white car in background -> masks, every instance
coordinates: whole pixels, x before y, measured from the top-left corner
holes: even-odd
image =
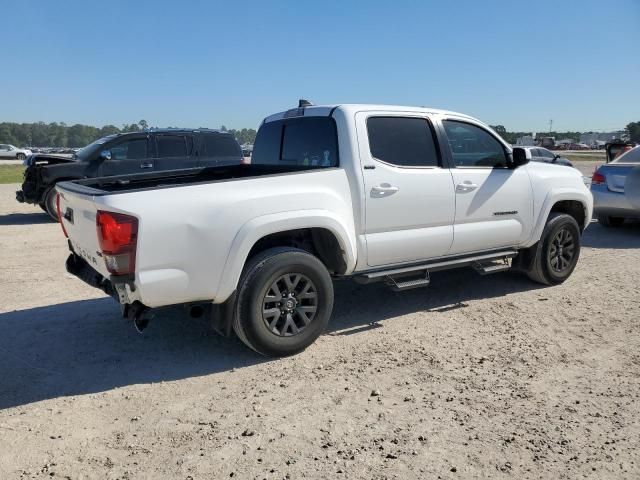
[[[0,158],[4,159],[8,159],[25,160],[27,156],[31,155],[33,153],[27,149],[21,149],[9,144],[0,144]]]

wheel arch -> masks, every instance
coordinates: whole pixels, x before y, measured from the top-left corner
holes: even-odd
[[[337,274],[350,274],[356,265],[356,242],[353,227],[349,229],[337,215],[328,211],[308,210],[303,212],[297,211],[268,215],[255,218],[245,223],[234,238],[220,280],[214,303],[224,302],[235,291],[245,264],[251,257],[269,248],[281,246],[297,247],[318,257],[330,272]]]
[[[571,189],[565,189],[549,192],[543,204],[539,216],[538,216],[531,236],[525,247],[529,247],[539,241],[545,226],[549,217],[552,212],[559,212],[571,215],[577,222],[582,232],[587,227],[592,217],[593,201],[590,197],[590,192],[585,193]]]

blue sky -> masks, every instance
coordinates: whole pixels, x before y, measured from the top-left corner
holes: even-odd
[[[434,106],[469,113],[491,124],[503,124],[510,130],[544,131],[552,117],[555,130],[614,129],[640,119],[640,0],[488,1],[251,1],[92,1],[0,0],[3,23],[2,56],[4,73],[0,76],[0,121],[85,123],[94,125],[132,123],[144,118],[153,126],[256,127],[265,115],[294,106],[300,96],[318,103],[379,103]]]

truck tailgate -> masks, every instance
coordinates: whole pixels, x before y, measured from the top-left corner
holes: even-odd
[[[110,275],[103,260],[98,240],[96,225],[96,217],[97,207],[92,196],[66,190],[63,185],[58,185],[57,189],[60,195],[59,204],[62,224],[69,238],[74,252],[85,260],[93,268],[106,278]]]

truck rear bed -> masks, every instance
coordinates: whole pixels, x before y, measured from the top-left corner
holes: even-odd
[[[61,187],[65,190],[91,196],[96,196],[146,190],[224,181],[236,179],[274,175],[280,175],[288,173],[298,173],[327,168],[293,165],[242,165],[237,165],[218,167],[198,168],[157,172],[93,178],[72,181],[60,183]]]
[[[127,292],[116,289],[121,303],[141,302],[150,307],[205,301],[223,302],[232,294],[239,271],[236,262],[243,263],[252,245],[275,225],[279,228],[322,227],[329,224],[344,236],[354,231],[350,190],[345,170],[337,167],[239,165],[233,166],[98,178],[62,182],[57,185],[62,227],[67,231],[73,254],[83,260],[73,265],[88,266],[114,287],[120,284]],[[114,254],[104,251],[100,244],[97,225],[99,216],[107,213],[138,219],[135,236],[135,270],[125,277],[111,273],[105,264]],[[346,219],[347,224],[338,223],[337,218]],[[266,221],[270,227],[260,227]]]

